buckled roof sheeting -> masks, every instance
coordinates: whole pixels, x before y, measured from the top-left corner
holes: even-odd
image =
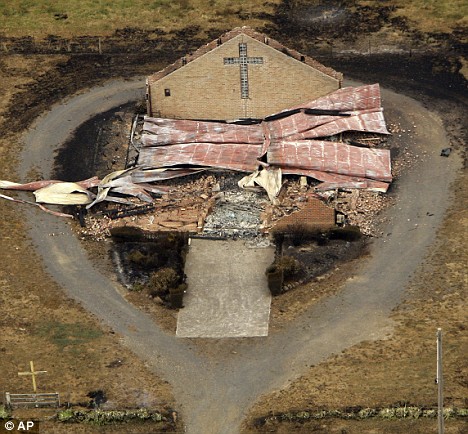
[[[147,147],[150,146],[159,146],[184,143],[237,143],[262,144],[264,139],[263,130],[257,125],[239,125],[216,122],[182,120],[145,117],[143,131],[147,133],[142,135],[142,145]]]
[[[344,131],[359,131],[383,134],[389,134],[385,122],[381,105],[380,88],[378,84],[360,86],[356,88],[348,87],[340,89],[328,95],[304,104],[276,114],[286,113],[291,110],[304,109],[314,109],[333,110],[339,112],[341,116],[320,115],[316,116],[307,114],[303,111],[286,117],[268,122],[267,124],[271,139],[278,139],[293,136],[292,139],[325,137],[337,134]],[[299,135],[307,131],[307,134]]]
[[[356,87],[347,87],[305,104],[273,115],[259,124],[243,125],[203,121],[151,118],[147,117],[144,122],[141,148],[138,163],[142,179],[149,179],[143,174],[148,169],[164,168],[176,166],[198,166],[252,172],[260,166],[259,159],[266,154],[266,164],[285,169],[283,173],[295,173],[313,177],[324,182],[323,188],[342,185],[386,191],[392,179],[390,154],[388,150],[353,146],[343,143],[316,139],[333,136],[345,131],[356,131],[389,135],[381,106],[380,89],[378,84]]]
[[[389,182],[392,180],[390,162],[390,155],[388,150],[363,148],[352,146],[337,142],[319,141],[313,140],[309,141],[304,140],[300,141],[285,141],[272,143],[268,149],[267,158],[268,163],[280,167],[292,167],[302,169],[307,169],[372,179]]]
[[[262,145],[222,143],[185,143],[159,147],[143,148],[140,152],[138,163],[145,168],[166,167],[181,165],[210,166],[216,168],[248,172],[256,170],[260,164],[257,160],[261,155]]]

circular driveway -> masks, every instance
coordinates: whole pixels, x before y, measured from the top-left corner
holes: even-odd
[[[126,302],[118,285],[100,273],[89,259],[65,220],[43,213],[34,207],[27,210],[29,233],[48,271],[66,293],[122,336],[124,343],[156,373],[172,384],[188,433],[237,433],[243,418],[250,407],[260,395],[285,386],[304,372],[307,366],[318,363],[364,340],[377,340],[392,332],[392,323],[389,319],[390,312],[402,299],[409,279],[423,259],[434,238],[450,200],[449,187],[462,163],[457,157],[440,158],[440,149],[449,145],[440,119],[413,99],[382,89],[383,104],[387,114],[405,125],[417,127],[411,139],[413,152],[421,156],[412,169],[399,179],[394,188],[398,194],[397,204],[387,211],[388,226],[383,232],[390,235],[374,240],[370,257],[336,295],[321,301],[283,329],[265,338],[245,339],[235,342],[235,354],[208,357],[193,349],[191,340],[177,338],[164,332],[145,314]],[[130,101],[142,98],[144,91],[144,80],[114,81],[69,98],[38,119],[24,137],[25,144],[19,172],[24,179],[31,168],[37,168],[45,178],[50,177],[54,153],[80,124],[94,115]],[[219,343],[231,351],[233,344],[227,341]],[[49,233],[61,234],[50,238]]]

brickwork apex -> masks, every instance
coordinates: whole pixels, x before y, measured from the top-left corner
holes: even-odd
[[[262,118],[268,115],[331,93],[341,87],[342,75],[312,59],[286,47],[274,40],[243,26],[227,33],[191,54],[180,59],[173,64],[147,78],[147,95],[148,115],[155,117],[194,119],[227,120],[247,118]]]

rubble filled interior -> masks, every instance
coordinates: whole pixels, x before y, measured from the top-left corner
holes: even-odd
[[[192,121],[152,120],[135,112],[135,106],[130,104],[104,116],[97,122],[87,125],[87,138],[96,137],[92,151],[93,159],[85,164],[83,175],[99,175],[80,182],[40,181],[22,185],[2,181],[2,188],[27,189],[34,192],[37,202],[73,205],[67,209],[80,218],[80,238],[101,241],[127,229],[144,231],[145,241],[130,248],[128,243],[117,243],[113,251],[113,257],[123,283],[129,290],[145,290],[149,297],[170,305],[168,288],[157,293],[151,283],[151,273],[144,267],[153,234],[167,234],[162,239],[178,234],[219,239],[243,239],[253,247],[275,243],[287,263],[284,291],[328,271],[337,263],[355,258],[366,251],[366,239],[332,231],[335,226],[352,228],[367,236],[379,236],[379,213],[392,201],[386,193],[391,177],[386,160],[392,146],[382,114],[378,84],[353,90],[343,90],[349,110],[362,108],[364,113],[350,112],[352,117],[322,112],[332,98],[311,106],[318,106],[321,112],[309,114],[298,110],[271,118],[270,135],[297,135],[287,122],[294,115],[304,128],[314,127],[300,134],[322,137],[321,133],[313,133],[317,125],[326,133],[337,133],[326,137],[326,142],[308,140],[335,149],[331,154],[322,154],[322,165],[331,164],[334,174],[289,165],[287,153],[277,161],[280,166],[250,159],[250,151],[245,155],[243,141],[262,136],[255,125],[224,124],[221,136],[217,135],[218,124],[206,122],[201,126],[197,123],[197,132],[186,132],[195,125]],[[210,151],[206,152],[206,166],[189,160],[186,165],[176,159],[185,157],[183,152],[171,153],[171,147],[196,140],[201,127],[203,140],[209,139],[215,143],[203,149],[217,149],[225,139],[232,142],[233,137],[241,143],[227,145],[237,149],[232,160],[210,160]],[[172,155],[170,165],[142,166],[141,153],[152,149]],[[183,277],[183,253],[166,242],[165,249],[178,251],[173,265],[157,264],[149,271],[165,273],[169,268]],[[57,178],[66,179],[67,165],[74,165],[73,159],[58,155]],[[314,201],[329,210],[328,220],[324,222],[308,209]],[[270,136],[265,142],[252,145],[261,156],[272,146]],[[75,147],[82,148],[78,133],[74,143],[69,144],[71,156]],[[353,175],[353,170],[372,173],[368,179]],[[245,172],[256,164],[262,168],[245,177]],[[304,146],[300,140],[287,142],[290,146]],[[266,173],[271,179],[256,181],[256,177]],[[185,281],[178,278],[171,286],[178,287]],[[314,149],[306,160],[314,164]],[[343,161],[350,164],[340,172]],[[339,149],[346,149],[344,156],[339,154]],[[334,101],[332,107],[345,103]],[[162,142],[153,148],[155,140]],[[62,152],[67,156],[67,144]],[[57,211],[50,211],[60,215],[68,215]],[[287,217],[288,225],[281,224]],[[279,240],[278,233],[285,235]]]

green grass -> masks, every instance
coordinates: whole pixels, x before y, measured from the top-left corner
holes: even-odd
[[[149,30],[159,28],[167,31],[184,28],[189,25],[198,25],[203,28],[227,28],[245,24],[238,16],[239,12],[247,16],[254,12],[272,11],[272,5],[281,0],[272,0],[268,2],[257,0],[237,0],[233,2],[228,0],[57,0],[0,0],[0,31],[9,36],[27,36],[43,37],[52,34],[63,36],[80,35],[108,35],[116,29],[127,27],[135,27]],[[67,19],[57,19],[56,14],[66,14]],[[250,25],[258,25],[264,22],[254,20],[249,22]]]
[[[9,419],[11,417],[11,413],[10,412],[4,405],[0,405],[0,419]]]
[[[102,336],[102,331],[97,328],[92,327],[79,323],[63,323],[50,321],[42,324],[37,328],[36,335],[47,339],[61,350],[63,351],[66,347],[71,347],[87,343]]]
[[[109,35],[116,29],[132,27],[150,30],[157,28],[167,31],[181,29],[190,25],[198,25],[203,29],[214,28],[225,29],[243,25],[259,27],[265,24],[264,20],[252,18],[252,14],[261,12],[274,13],[274,6],[282,0],[238,0],[234,2],[229,0],[54,0],[0,0],[0,32],[8,36],[24,36],[29,35],[40,38],[52,34],[66,37],[84,35]],[[398,8],[394,14],[409,18],[415,27],[425,31],[449,31],[455,27],[467,24],[468,4],[467,0],[393,0],[392,4]],[[386,5],[388,3],[375,0],[358,0],[356,4],[367,5],[374,7]],[[67,19],[61,19],[55,15],[66,15]]]
[[[425,32],[449,31],[455,27],[468,25],[468,2],[465,0],[412,0],[408,1],[402,0],[395,0],[392,4],[398,7],[396,14],[407,18],[411,20],[414,26]],[[380,3],[374,1],[369,3]]]

